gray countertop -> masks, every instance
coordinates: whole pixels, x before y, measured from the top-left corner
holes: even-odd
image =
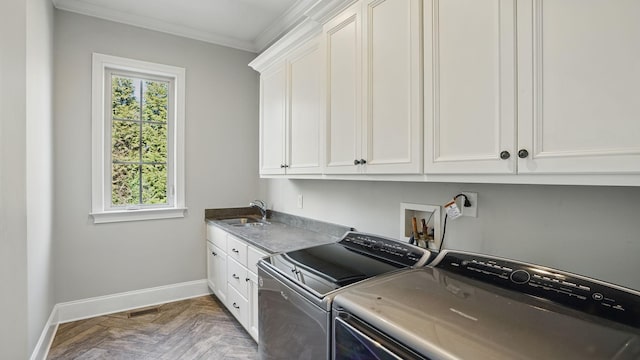
[[[274,211],[268,211],[268,219],[269,225],[261,226],[233,226],[219,220],[242,217],[260,217],[255,208],[226,208],[224,209],[205,209],[205,219],[208,224],[212,224],[241,239],[269,253],[284,252],[334,242],[340,239],[346,231],[353,230],[350,227],[328,223],[306,218]]]

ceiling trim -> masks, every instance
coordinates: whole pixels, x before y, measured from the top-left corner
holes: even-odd
[[[254,46],[258,52],[262,51],[268,46],[282,36],[292,28],[300,23],[305,17],[307,11],[319,1],[317,0],[297,0],[287,11],[280,16],[264,31],[255,39]]]
[[[54,6],[58,9],[77,13],[94,17],[126,24],[147,29],[203,41],[242,50],[256,53],[260,50],[253,42],[195,29],[189,27],[172,24],[169,24],[163,21],[147,17],[142,17],[133,15],[123,12],[91,4],[76,0],[52,0]]]

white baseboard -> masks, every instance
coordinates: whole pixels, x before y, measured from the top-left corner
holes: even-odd
[[[133,291],[110,295],[57,304],[58,310],[58,322],[63,323],[109,314],[144,307],[150,306],[206,295],[210,293],[206,280],[193,281],[152,288]]]
[[[47,356],[52,343],[56,333],[58,326],[58,312],[57,305],[55,305],[46,324],[36,345],[36,346],[31,355],[30,360],[45,360]]]
[[[211,294],[206,279],[151,288],[103,296],[56,304],[43,331],[30,360],[45,360],[59,324],[93,317],[172,302]]]

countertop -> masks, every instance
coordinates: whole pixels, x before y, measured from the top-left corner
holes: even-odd
[[[256,208],[225,208],[223,209],[205,209],[205,219],[208,224],[212,224],[241,239],[269,253],[285,252],[303,248],[335,242],[341,238],[344,233],[354,228],[334,224],[274,211],[267,211],[267,221],[271,224],[263,226],[232,226],[219,220],[242,217],[252,217],[261,218]]]

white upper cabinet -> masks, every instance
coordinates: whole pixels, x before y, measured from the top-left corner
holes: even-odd
[[[625,174],[640,173],[640,109],[637,100],[640,96],[640,21],[640,2],[627,0],[594,1],[555,0],[551,1],[531,0],[510,1],[468,0],[427,0],[425,4],[425,137],[428,145],[425,149],[425,173],[430,174]],[[570,177],[560,183],[571,183]]]
[[[279,62],[261,73],[260,82],[260,142],[259,165],[261,174],[283,174],[285,169],[285,125],[286,103],[286,70],[284,62]]]
[[[640,0],[579,1],[565,0],[541,1],[518,1],[518,94],[519,98],[518,125],[518,148],[527,150],[529,156],[518,160],[518,173],[597,173],[619,174],[640,173],[640,12]]]
[[[515,142],[516,131],[515,60],[515,0],[494,1],[479,0],[427,0],[424,7],[425,57],[425,96],[424,101],[425,123],[425,173],[512,173],[516,171]],[[509,152],[509,159],[503,160],[499,155],[504,151]]]
[[[321,87],[321,60],[319,42],[314,40],[297,49],[287,59],[288,79],[288,112],[286,138],[286,174],[303,174],[320,173],[322,168],[320,147],[322,126]]]
[[[320,141],[322,116],[320,83],[321,79],[320,64],[320,51],[318,42],[314,40],[296,49],[282,61],[276,63],[261,73],[261,92],[260,141],[260,173],[265,175],[284,174],[309,174],[321,172]]]
[[[356,3],[326,24],[323,30],[323,45],[326,73],[325,99],[326,103],[326,156],[325,173],[413,174],[422,172],[422,137],[421,46],[422,42],[421,25],[421,0],[364,0]]]
[[[326,99],[326,161],[325,173],[356,173],[360,168],[353,162],[361,159],[362,122],[362,115],[361,102],[362,98],[361,63],[361,4],[358,2],[324,25],[323,38],[323,45],[326,73],[326,83],[324,87]]]

